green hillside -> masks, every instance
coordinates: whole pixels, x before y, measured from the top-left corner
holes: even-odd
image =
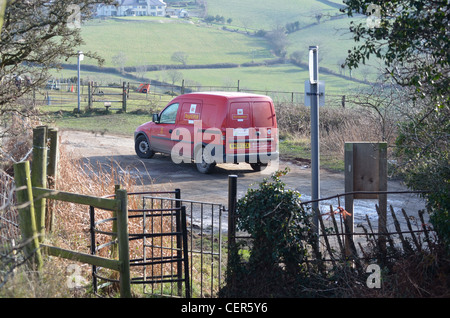
[[[271,58],[270,51],[267,45],[263,39],[232,32],[226,32],[216,28],[196,25],[182,20],[164,18],[136,17],[132,18],[119,18],[106,20],[95,20],[82,27],[82,35],[86,43],[82,50],[98,51],[105,60],[105,66],[109,67],[118,66],[113,64],[112,57],[122,52],[126,59],[125,66],[176,64],[171,58],[172,54],[176,52],[184,52],[188,54],[187,62],[191,64],[240,63],[250,62],[253,57],[256,61]],[[94,63],[94,61],[87,61],[87,63]]]
[[[279,0],[275,1],[263,0],[225,0],[207,0],[207,14],[212,15],[222,15],[226,18],[232,17],[234,24],[247,27],[256,30],[260,29],[269,30],[276,28],[278,26],[285,26],[286,23],[298,21],[304,26],[315,22],[315,14],[319,13],[326,14],[333,14],[338,11],[337,9],[325,4],[320,1],[310,0]]]
[[[82,26],[82,35],[86,43],[80,50],[98,52],[105,60],[104,66],[117,68],[129,66],[156,65],[182,65],[171,59],[174,52],[183,52],[188,56],[187,65],[204,65],[230,63],[238,65],[246,63],[260,63],[277,58],[273,53],[269,43],[264,37],[255,36],[255,32],[259,30],[269,31],[287,24],[298,22],[299,29],[287,35],[286,57],[289,58],[293,52],[301,52],[302,67],[295,66],[287,61],[281,64],[252,67],[183,69],[179,70],[185,81],[199,83],[204,86],[225,86],[240,80],[242,87],[257,90],[303,91],[304,82],[307,78],[308,49],[309,45],[319,45],[320,66],[326,68],[320,76],[326,83],[327,92],[339,94],[348,92],[361,84],[338,75],[350,75],[348,71],[342,70],[339,66],[344,60],[348,50],[354,45],[348,31],[350,19],[340,13],[337,7],[341,1],[333,0],[284,0],[278,1],[256,0],[229,0],[225,1],[208,0],[204,14],[223,17],[231,22],[206,24],[201,18],[181,19],[146,17],[131,17],[108,19],[96,19]],[[139,77],[170,82],[164,69],[150,72],[140,69]],[[363,68],[354,71],[351,75],[358,80],[375,78],[374,69]],[[95,60],[87,59],[82,64],[94,64]],[[110,78],[111,74],[104,74],[104,79]],[[116,61],[119,54],[122,58],[122,62]],[[175,84],[182,84],[180,80]]]

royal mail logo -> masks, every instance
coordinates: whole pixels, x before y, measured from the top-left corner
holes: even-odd
[[[242,121],[246,120],[248,119],[248,115],[247,115],[243,113],[243,109],[237,109],[237,114],[233,114],[232,117],[233,120]]]
[[[200,114],[198,113],[185,113],[184,118],[186,120],[199,120],[200,118]]]

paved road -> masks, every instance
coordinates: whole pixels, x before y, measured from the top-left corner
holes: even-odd
[[[134,142],[131,136],[124,137],[89,133],[85,132],[63,131],[62,136],[62,143],[63,147],[77,156],[89,159],[92,163],[101,162],[109,164],[113,161],[142,181],[142,190],[172,190],[176,188],[181,189],[182,198],[185,199],[218,203],[227,205],[228,196],[228,175],[238,175],[238,198],[243,196],[250,186],[257,184],[270,175],[271,171],[259,172],[254,172],[248,164],[218,164],[214,173],[206,175],[199,173],[196,169],[195,165],[190,163],[174,164],[171,160],[170,156],[157,154],[151,159],[140,160],[134,152]],[[280,170],[289,167],[290,171],[283,179],[288,187],[299,191],[302,195],[304,201],[310,200],[311,191],[311,169],[307,166],[303,166],[289,162],[281,161],[279,165]],[[336,173],[322,170],[320,175],[321,197],[333,196],[344,192],[344,173]],[[395,208],[402,208],[413,213],[424,207],[423,202],[414,195],[390,195],[388,204],[392,204]],[[366,212],[372,217],[376,217],[374,206],[377,201],[369,200],[357,200],[355,204],[355,222],[364,218]],[[388,181],[388,190],[397,191],[406,189],[399,181]],[[337,207],[338,201],[325,202]],[[343,207],[344,202],[340,202]]]

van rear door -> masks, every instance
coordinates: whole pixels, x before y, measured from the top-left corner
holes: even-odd
[[[253,143],[252,152],[256,150],[256,152],[260,153],[271,153],[277,151],[277,127],[273,104],[268,101],[255,101],[252,105],[252,112],[253,126],[255,127],[257,138],[257,144]]]
[[[257,101],[252,104],[253,122],[253,126],[256,128],[267,128],[265,129],[271,128],[275,126],[275,115],[273,111],[273,108],[271,103],[267,101]]]
[[[248,152],[251,146],[249,139],[250,134],[252,125],[251,102],[249,101],[243,101],[241,102],[233,102],[230,104],[228,118],[228,123],[226,135],[226,153],[243,153]]]

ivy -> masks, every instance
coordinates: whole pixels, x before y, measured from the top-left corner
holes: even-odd
[[[301,205],[301,196],[299,192],[285,188],[285,184],[280,180],[288,171],[287,167],[284,171],[278,171],[269,178],[263,180],[256,189],[249,189],[245,196],[237,202],[237,224],[238,230],[248,232],[252,237],[254,242],[250,253],[249,264],[257,268],[266,270],[278,267],[282,263],[291,274],[297,274],[303,270],[301,266],[308,254],[308,246],[317,238],[312,229],[312,214],[305,211]]]

